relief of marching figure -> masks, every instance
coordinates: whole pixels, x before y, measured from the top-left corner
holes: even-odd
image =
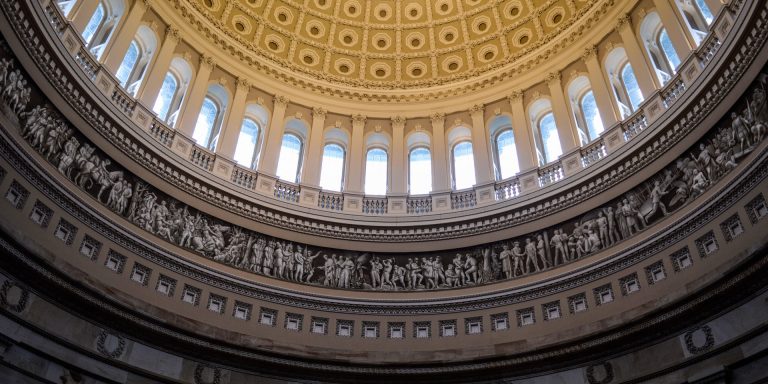
[[[533,233],[473,248],[418,254],[378,254],[320,248],[264,235],[228,223],[194,209],[172,198],[123,169],[72,128],[58,112],[45,102],[27,109],[30,98],[30,85],[11,60],[0,59],[1,98],[4,113],[16,115],[23,139],[62,174],[111,210],[146,231],[174,245],[235,268],[274,278],[335,288],[393,291],[426,290],[459,288],[518,278],[553,268],[587,257],[633,236],[689,203],[737,166],[765,138],[768,113],[765,85],[768,76],[761,74],[751,90],[723,121],[692,148],[663,170],[627,193],[569,222]],[[36,90],[34,95],[43,98]]]

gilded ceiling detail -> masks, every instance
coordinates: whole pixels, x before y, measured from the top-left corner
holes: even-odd
[[[465,81],[461,87],[447,92],[426,93],[421,98],[438,98],[466,92],[493,84],[545,62],[591,27],[614,4],[613,0],[397,0],[393,1],[349,0],[248,0],[234,1],[212,0],[177,0],[172,3],[178,12],[208,39],[246,63],[290,84],[312,89],[319,93],[341,93],[341,89],[358,88],[365,94],[355,97],[376,99],[376,91],[421,89]],[[490,80],[484,76],[481,82],[472,80],[486,74],[496,74]]]

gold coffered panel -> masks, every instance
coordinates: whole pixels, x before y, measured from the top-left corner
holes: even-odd
[[[295,72],[342,85],[362,86],[368,89],[403,89],[439,85],[484,74],[489,69],[514,68],[516,59],[556,38],[576,22],[595,12],[602,13],[613,4],[610,0],[385,0],[243,0],[233,3],[222,0],[177,0],[182,3],[189,1],[197,12],[188,16],[202,17],[232,39],[232,43],[249,52],[249,56],[260,57],[286,71],[287,79]],[[192,23],[200,29],[203,23]]]

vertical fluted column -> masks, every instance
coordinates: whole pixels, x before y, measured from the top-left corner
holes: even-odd
[[[442,113],[435,113],[431,115],[432,133],[432,176],[433,180],[432,185],[434,191],[447,191],[451,189],[450,179],[448,170],[447,147],[445,132],[445,115]]]
[[[473,106],[470,110],[470,114],[472,121],[472,131],[471,129],[476,181],[477,185],[486,184],[494,180],[491,170],[491,159],[489,150],[488,139],[485,126],[484,109],[483,105],[478,104]]]
[[[662,24],[666,30],[677,54],[681,61],[690,54],[692,47],[696,45],[695,41],[692,36],[681,23],[676,11],[673,8],[673,1],[665,0],[654,0],[653,2],[660,17]]]
[[[586,48],[582,58],[587,68],[591,89],[595,98],[603,125],[606,130],[617,122],[617,112],[618,108],[615,104],[615,98],[611,97],[609,89],[604,80],[603,72],[597,58],[597,48],[594,44]]]
[[[631,18],[627,13],[619,18],[617,29],[623,42],[626,54],[633,70],[639,86],[644,98],[648,98],[656,89],[655,79],[658,78],[653,75],[632,29],[631,22]],[[620,74],[613,74],[617,76]]]
[[[200,58],[200,62],[199,67],[186,101],[182,107],[179,117],[180,121],[177,125],[179,131],[189,138],[191,138],[198,118],[201,107],[207,93],[209,79],[212,71],[215,66],[215,60],[210,56],[203,54]]]
[[[563,88],[561,84],[561,76],[559,72],[553,72],[547,75],[546,80],[550,93],[553,112],[558,132],[561,147],[563,154],[567,153],[580,146],[580,140],[577,130],[569,113],[565,100]]]
[[[99,4],[99,1],[85,0],[80,0],[72,11],[70,19],[72,20],[72,25],[79,34],[82,34],[85,28],[92,17]]]
[[[166,31],[165,38],[154,62],[148,73],[146,79],[143,83],[142,88],[138,93],[140,102],[145,106],[152,109],[157,98],[163,82],[168,71],[177,45],[180,39],[178,29],[172,26],[167,26]],[[181,84],[176,85],[181,87]]]
[[[304,170],[301,179],[302,184],[313,186],[319,186],[324,138],[325,121],[327,112],[323,107],[314,107],[312,113],[312,124],[309,141]]]
[[[222,155],[229,159],[233,158],[245,114],[246,100],[251,87],[249,83],[246,79],[238,78],[236,88],[233,100],[226,110],[226,115],[222,123],[222,130],[215,152]]]
[[[392,175],[390,193],[395,194],[404,194],[408,192],[408,185],[407,158],[408,154],[405,148],[404,131],[406,119],[399,116],[391,118],[392,124],[392,162],[391,160]]]
[[[364,132],[366,117],[361,115],[352,115],[352,132],[350,148],[350,161],[349,169],[346,180],[346,191],[354,193],[363,193],[363,185],[364,151]]]
[[[286,96],[276,95],[273,100],[273,109],[269,127],[265,135],[267,139],[264,146],[263,154],[260,158],[258,172],[274,176],[276,172],[284,131],[285,113],[289,100]]]
[[[126,18],[115,35],[108,44],[104,56],[104,65],[113,75],[117,71],[139,27],[146,10],[151,6],[150,0],[135,0]]]
[[[532,131],[528,120],[524,105],[522,91],[517,90],[511,94],[508,98],[512,111],[512,119],[516,150],[518,156],[519,168],[523,172],[538,166],[538,160],[536,155],[535,146],[532,135]]]

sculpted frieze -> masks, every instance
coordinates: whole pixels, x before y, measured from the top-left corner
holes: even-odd
[[[700,141],[667,167],[624,195],[567,222],[500,242],[447,251],[415,253],[374,253],[323,248],[269,236],[237,226],[202,212],[177,200],[123,168],[72,127],[32,84],[4,46],[4,57],[0,58],[0,105],[2,112],[18,125],[18,133],[35,151],[75,185],[88,193],[104,207],[116,213],[142,231],[149,232],[160,240],[231,267],[278,279],[336,288],[393,291],[447,289],[473,286],[530,275],[588,257],[632,237],[695,200],[749,155],[765,137],[768,110],[766,106],[766,74],[761,75],[726,117]]]

